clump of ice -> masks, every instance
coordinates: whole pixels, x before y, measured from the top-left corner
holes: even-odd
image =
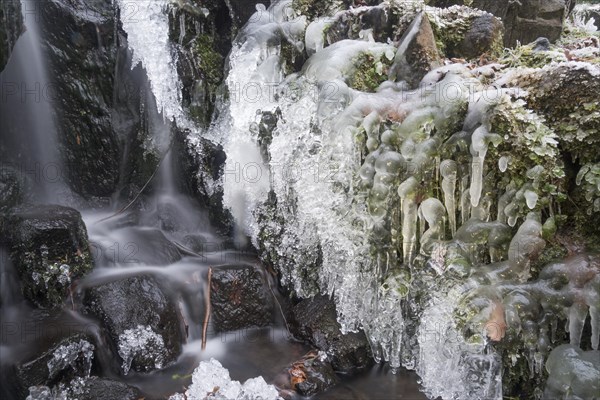
[[[146,370],[159,369],[163,366],[167,353],[162,336],[153,331],[150,326],[145,326],[139,325],[135,328],[126,330],[119,336],[119,347],[118,352],[123,361],[122,368],[125,375],[127,375],[135,358],[144,364],[143,366]]]
[[[258,377],[247,380],[243,385],[239,382],[231,379],[228,371],[216,360],[212,357],[210,361],[202,361],[194,371],[192,377],[192,384],[185,393],[185,395],[177,394],[171,396],[169,400],[179,400],[183,399],[192,400],[216,399],[229,400],[277,400],[281,399],[276,388],[272,385],[268,385],[262,377]]]
[[[92,364],[93,354],[95,346],[84,339],[58,347],[53,353],[52,357],[47,364],[49,372],[49,378],[51,379],[64,369],[69,366],[76,370],[83,369],[85,377],[89,376]]]
[[[132,68],[141,63],[147,73],[150,84],[157,103],[158,110],[162,112],[164,118],[170,121],[176,120],[180,127],[186,127],[187,120],[184,114],[181,104],[181,94],[182,86],[177,71],[175,54],[169,40],[169,24],[167,10],[170,0],[140,0],[133,2],[125,0],[117,0],[121,13],[121,22],[126,33],[129,47],[133,53]]]

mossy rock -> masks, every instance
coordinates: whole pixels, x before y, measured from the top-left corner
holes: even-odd
[[[353,2],[352,0],[292,0],[292,8],[298,13],[306,16],[311,20],[316,19],[314,18],[331,15],[336,11],[343,9],[347,9]]]
[[[43,206],[23,206],[13,209],[0,230],[6,235],[12,259],[20,278],[22,291],[25,297],[39,308],[58,308],[70,294],[71,283],[92,270],[93,264],[90,252],[86,228],[78,211],[67,207],[45,205]]]
[[[443,10],[437,9],[427,12],[430,20],[439,50],[448,58],[458,58],[473,59],[485,55],[492,58],[500,56],[504,48],[503,40],[504,26],[501,20],[493,15],[483,11],[464,6],[458,6]]]
[[[354,89],[365,92],[375,92],[380,85],[388,79],[388,71],[392,64],[392,60],[389,60],[386,56],[377,57],[370,53],[361,53],[356,59],[353,64],[354,72],[348,79],[348,86]]]

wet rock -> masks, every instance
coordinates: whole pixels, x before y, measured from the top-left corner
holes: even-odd
[[[0,212],[5,211],[23,202],[27,198],[26,182],[16,169],[9,166],[0,165]]]
[[[3,0],[0,4],[0,24],[3,28],[0,31],[0,72],[3,70],[11,54],[13,48],[18,38],[24,30],[21,11],[20,0]]]
[[[260,271],[250,265],[241,267],[226,267],[213,270],[211,284],[211,294],[212,320],[216,331],[222,332],[252,327],[263,327],[272,324],[274,310],[272,297]]]
[[[140,391],[136,388],[123,383],[107,379],[95,377],[77,378],[66,384],[61,384],[52,388],[47,386],[33,386],[28,389],[29,395],[27,400],[53,400],[59,398],[65,398],[69,399],[74,398],[81,400],[115,400],[113,399],[132,400],[139,399],[142,395]]]
[[[117,50],[115,36],[116,10],[111,1],[99,0],[58,0],[40,3],[39,10],[42,37],[45,41],[49,64],[49,75],[54,78],[51,97],[57,110],[59,134],[64,159],[67,166],[65,174],[74,190],[85,197],[98,196],[110,196],[114,191],[118,182],[120,161],[119,140],[112,125],[112,115],[114,76]]]
[[[323,352],[312,351],[304,356],[302,359],[292,364],[288,370],[288,374],[290,378],[290,383],[291,388],[297,391],[300,395],[309,397],[325,391],[340,382],[328,359],[327,355]]]
[[[92,314],[99,318],[115,345],[117,351],[123,362],[121,366],[124,373],[131,371],[146,372],[167,366],[176,360],[180,353],[184,335],[183,325],[178,307],[174,301],[168,297],[155,278],[150,276],[139,276],[108,283],[87,289],[84,297],[85,313]]]
[[[95,347],[92,340],[88,337],[82,334],[74,334],[55,343],[42,352],[35,358],[19,364],[16,367],[16,376],[23,393],[27,393],[28,388],[32,386],[53,386],[61,383],[65,384],[77,377],[88,377],[90,373],[94,356]]]
[[[428,72],[437,67],[441,66],[441,59],[437,48],[435,39],[429,19],[425,13],[419,13],[409,27],[401,39],[394,61],[389,72],[389,79],[395,81],[405,80],[412,87],[416,87],[422,79]]]
[[[227,235],[233,231],[233,218],[230,212],[223,207],[223,187],[217,183],[224,172],[226,156],[221,146],[215,144],[208,140],[201,138],[188,139],[184,132],[180,132],[174,146],[174,150],[178,155],[179,168],[181,172],[180,176],[185,179],[181,184],[185,191],[190,194],[208,209],[208,216],[211,223],[220,233]]]
[[[568,0],[552,0],[548,1],[530,0],[513,1],[509,0],[474,0],[467,5],[489,12],[501,19],[505,26],[504,42],[505,46],[514,46],[518,42],[525,44],[533,41],[539,37],[546,37],[553,42],[559,38],[562,31],[564,19],[571,9],[574,3]],[[468,3],[462,0],[430,0],[427,4],[437,7],[448,7],[454,5],[462,5]]]
[[[135,400],[143,397],[137,388],[130,386],[124,383],[108,379],[95,377],[90,377],[80,381],[80,393],[78,398],[81,400],[111,400],[115,399],[130,400]]]
[[[47,205],[24,206],[13,209],[0,228],[7,239],[12,259],[21,281],[22,292],[27,299],[37,306],[43,308],[51,308],[60,306],[68,295],[71,282],[83,276],[93,268],[86,228],[78,211],[67,207]]]
[[[332,300],[325,296],[316,296],[300,301],[293,309],[293,323],[291,327],[294,334],[300,338],[308,341],[317,348],[327,353],[333,367],[337,372],[352,373],[363,369],[372,364],[370,347],[364,332],[343,334],[337,319],[336,309]]]

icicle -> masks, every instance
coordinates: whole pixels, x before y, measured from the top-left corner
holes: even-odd
[[[179,45],[183,45],[183,41],[185,37],[186,29],[185,17],[185,13],[182,13],[180,16],[180,21],[179,19],[180,25],[180,30],[179,41]]]
[[[469,180],[469,175],[462,177],[460,184],[460,196],[461,225],[466,223],[470,216],[470,209],[469,192],[467,187]]]
[[[591,326],[592,330],[591,343],[593,350],[599,350],[600,334],[600,306],[590,306],[589,311],[591,319]]]
[[[507,170],[510,159],[510,157],[508,156],[503,156],[501,157],[500,158],[498,162],[499,168],[499,169],[501,172],[505,172]]]
[[[538,196],[535,192],[530,190],[526,190],[524,194],[524,196],[526,200],[527,205],[530,209],[534,209],[536,206],[538,200]]]
[[[452,237],[456,232],[456,211],[455,196],[457,176],[457,168],[456,163],[452,160],[445,160],[440,165],[440,172],[442,176],[442,188],[444,196],[444,203],[448,214]]]
[[[471,198],[471,204],[473,207],[477,207],[481,197],[483,186],[483,173],[485,158],[488,148],[488,143],[492,143],[497,146],[502,139],[499,135],[489,133],[486,127],[481,126],[475,130],[472,136],[471,153],[473,155],[470,192]]]
[[[418,214],[420,219],[420,226],[424,228],[426,220],[429,227],[420,237],[421,251],[427,254],[430,252],[431,248],[436,241],[442,239],[443,233],[443,225],[444,215],[446,214],[446,210],[440,201],[434,198],[429,198],[422,202],[419,208]]]
[[[575,303],[569,308],[569,313],[568,320],[569,326],[570,344],[575,346],[580,347],[581,339],[583,331],[585,320],[587,316],[588,311],[587,307],[583,304],[579,303]]]
[[[402,201],[402,222],[403,260],[405,265],[410,265],[416,251],[416,228],[418,211],[416,201],[416,196],[418,188],[418,183],[414,177],[411,177],[398,186],[398,193]]]

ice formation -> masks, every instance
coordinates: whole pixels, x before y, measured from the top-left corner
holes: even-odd
[[[334,296],[340,322],[345,331],[365,330],[376,359],[418,370],[428,396],[461,399],[502,399],[502,359],[489,343],[514,341],[534,373],[539,373],[551,349],[551,333],[559,320],[567,320],[572,344],[577,347],[586,315],[591,314],[593,346],[598,347],[599,260],[584,253],[542,268],[536,281],[530,281],[530,266],[547,244],[543,233],[554,225],[555,199],[565,174],[559,156],[557,136],[543,118],[526,109],[522,90],[512,87],[497,65],[450,64],[429,72],[416,90],[407,90],[406,83],[385,81],[372,92],[359,91],[352,85],[357,74],[388,75],[391,61],[403,58],[403,47],[373,41],[373,32],[361,31],[357,40],[347,39],[329,43],[325,31],[336,16],[311,21],[290,11],[291,0],[275,1],[267,11],[260,9],[239,34],[229,58],[227,94],[209,137],[222,144],[228,156],[223,179],[224,203],[269,262],[276,265],[285,284],[301,297],[323,292]],[[306,47],[309,57],[302,70],[285,76],[283,46]],[[577,178],[594,199],[598,192],[597,167],[589,165]],[[356,61],[366,56],[373,60],[373,71],[356,71]],[[433,23],[447,23],[432,15]],[[411,3],[409,15],[417,15]]]
[[[207,361],[202,361],[194,371],[192,377],[192,383],[185,393],[185,396],[181,394],[176,394],[170,397],[170,400],[203,400],[207,398],[213,399],[234,400],[280,400],[277,389],[273,386],[266,383],[262,377],[253,378],[249,379],[243,384],[237,381],[231,380],[228,370],[223,367],[217,360],[213,359]]]
[[[169,40],[169,24],[167,10],[171,0],[140,0],[133,2],[125,0],[117,0],[121,13],[120,20],[127,35],[128,44],[133,53],[132,68],[141,63],[145,69],[159,110],[165,119],[171,121],[176,120],[179,127],[186,128],[187,121],[181,105],[181,85],[176,67],[176,58]]]
[[[92,365],[92,361],[95,349],[94,345],[83,339],[77,342],[73,342],[66,345],[62,345],[54,351],[52,357],[48,362],[49,379],[52,379],[68,366],[70,366],[76,370],[81,370],[85,371],[85,376],[89,376]]]
[[[135,328],[126,330],[119,335],[118,346],[118,352],[123,361],[122,368],[125,375],[127,375],[134,361],[141,363],[144,370],[150,370],[162,368],[166,355],[166,349],[164,343],[163,337],[152,330],[151,326],[145,326],[139,325]]]

